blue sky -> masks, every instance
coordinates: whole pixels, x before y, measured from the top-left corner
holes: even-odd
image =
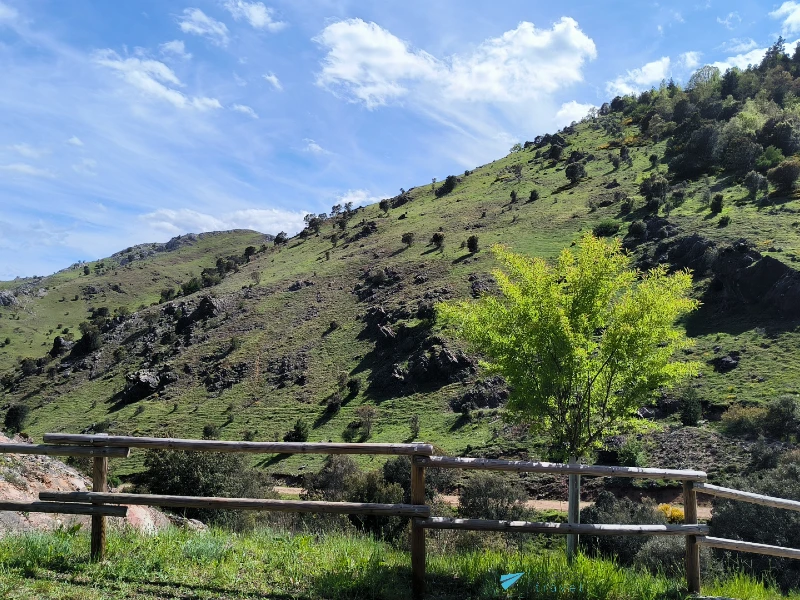
[[[646,89],[671,76],[682,83],[702,64],[745,66],[758,60],[780,33],[793,43],[800,35],[800,3],[705,0],[663,3],[645,2],[419,1],[273,0],[266,2],[243,0],[0,0],[0,278],[47,274],[79,260],[94,260],[139,242],[164,241],[180,233],[247,227],[268,233],[299,231],[305,212],[324,212],[337,202],[367,203],[504,156],[512,144],[564,126],[615,95]]]

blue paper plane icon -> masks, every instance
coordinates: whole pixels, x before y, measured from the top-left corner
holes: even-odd
[[[515,584],[525,573],[521,572],[519,573],[508,574],[500,576],[500,582],[503,589],[506,590]]]

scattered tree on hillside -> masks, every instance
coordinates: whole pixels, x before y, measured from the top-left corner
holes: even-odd
[[[298,418],[292,429],[285,434],[283,440],[286,442],[305,442],[308,440],[309,428],[308,424],[302,419]]]
[[[800,175],[800,162],[796,159],[790,159],[782,162],[777,166],[769,170],[767,174],[768,180],[776,187],[776,191],[784,193],[790,192],[794,187],[797,180]]]
[[[288,236],[286,232],[282,231],[275,236],[273,244],[277,246],[285,244],[288,242]]]
[[[521,143],[516,143],[510,148],[510,153],[514,153],[519,152],[523,150],[523,147]]]
[[[436,248],[440,250],[443,248],[444,244],[445,236],[443,232],[437,232],[433,234],[431,240],[431,244],[433,244]]]
[[[759,192],[768,192],[768,185],[767,178],[755,171],[750,171],[746,176],[744,180],[744,186],[748,189],[750,198],[754,200]]]
[[[716,214],[721,212],[724,204],[724,195],[720,193],[716,193],[713,197],[709,207],[712,213]]]
[[[29,412],[29,408],[27,405],[17,404],[13,404],[8,409],[4,418],[4,428],[7,433],[11,435],[21,432]]]
[[[451,192],[455,187],[457,182],[457,178],[453,175],[448,175],[444,182],[435,192],[436,197],[440,197],[445,195]]]
[[[409,247],[414,243],[415,235],[413,232],[407,232],[401,235],[401,242],[407,247]]]
[[[660,265],[643,276],[632,268],[617,239],[609,243],[589,235],[581,239],[574,253],[566,248],[555,264],[515,254],[499,244],[492,249],[506,271],[494,272],[501,296],[486,295],[474,302],[450,302],[437,305],[439,319],[490,359],[490,369],[504,375],[512,390],[508,406],[510,415],[550,436],[553,454],[560,458],[583,456],[610,433],[630,424],[637,408],[650,400],[653,390],[670,385],[696,372],[698,364],[673,361],[676,351],[691,345],[683,330],[674,326],[677,319],[696,308],[699,302],[690,298],[691,275],[684,270],[668,276],[666,266]]]
[[[473,234],[473,235],[469,236],[466,244],[468,249],[470,253],[474,254],[479,251],[479,240],[478,236]]]
[[[390,203],[388,199],[381,199],[379,203],[379,207],[384,213],[388,213],[390,209]]]
[[[517,201],[517,192],[514,190],[513,189],[510,193],[510,202],[512,203],[516,203]]]
[[[586,176],[586,171],[583,163],[577,162],[568,165],[565,170],[565,175],[573,185]]]
[[[540,196],[538,190],[534,188],[530,192],[528,202],[533,202],[539,199]]]

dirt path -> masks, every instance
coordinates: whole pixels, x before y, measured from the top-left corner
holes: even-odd
[[[555,510],[567,512],[567,500],[529,500],[525,503],[528,508],[539,510]],[[273,487],[280,495],[291,496],[297,496],[302,492],[302,488],[279,486]],[[698,518],[703,519],[711,519],[711,506],[705,505],[698,505]],[[458,495],[443,495],[439,497],[450,506],[458,506]],[[588,506],[594,503],[590,501],[582,501],[581,506]],[[679,504],[677,506],[683,506]]]

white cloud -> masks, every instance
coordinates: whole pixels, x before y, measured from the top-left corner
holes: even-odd
[[[38,168],[28,164],[22,163],[16,163],[7,165],[0,166],[0,170],[27,175],[35,177],[52,178],[55,176],[50,170]]]
[[[186,52],[184,42],[181,40],[173,40],[162,44],[159,46],[162,55],[171,55],[180,58],[184,60],[188,60],[192,58],[192,54]]]
[[[22,156],[26,158],[38,159],[49,153],[45,150],[38,149],[28,144],[24,143],[21,143],[10,146],[11,149],[15,151]]]
[[[67,140],[68,144],[80,147],[84,146],[84,144],[81,139],[76,136],[73,136]]]
[[[694,69],[700,65],[700,58],[702,55],[702,53],[698,51],[687,51],[689,52],[682,53],[679,57],[679,64],[685,68],[690,70]]]
[[[757,48],[747,52],[728,57],[721,61],[715,62],[712,64],[723,72],[730,68],[735,67],[740,69],[744,69],[751,65],[758,65],[763,60],[768,48]],[[800,39],[790,42],[785,42],[786,49],[790,54],[798,43],[800,43]]]
[[[724,43],[721,47],[721,49],[727,52],[740,53],[744,53],[749,51],[758,47],[758,44],[751,38],[734,38]]]
[[[201,10],[196,8],[189,8],[184,9],[182,18],[178,22],[180,29],[185,33],[189,33],[202,36],[207,38],[217,45],[225,46],[228,42],[228,30],[225,24],[210,17]]]
[[[329,154],[329,151],[326,150],[312,139],[307,138],[303,140],[306,142],[305,151],[315,154]]]
[[[273,86],[276,90],[281,91],[283,90],[283,86],[278,78],[274,73],[270,72],[271,73],[263,75],[263,78]]]
[[[606,89],[608,93],[618,95],[624,95],[636,93],[659,83],[669,75],[671,61],[669,57],[663,57],[658,60],[650,62],[637,69],[629,70],[626,75],[619,76],[613,81],[607,82]]]
[[[245,105],[239,104],[233,104],[231,108],[235,111],[245,114],[255,119],[259,118],[257,113],[250,107]]]
[[[579,120],[588,114],[589,111],[593,108],[598,108],[594,105],[589,103],[579,103],[575,100],[562,104],[554,117],[558,125],[566,125]]]
[[[777,9],[769,13],[770,18],[783,19],[783,33],[795,33],[800,31],[800,3],[793,1],[786,1]]]
[[[15,8],[8,5],[0,1],[0,23],[5,21],[10,22],[16,20],[18,12]]]
[[[249,22],[252,27],[259,29],[265,29],[271,32],[277,32],[285,27],[287,23],[280,21],[275,21],[273,18],[274,10],[265,6],[262,2],[248,2],[244,0],[225,0],[224,5],[225,7],[237,21],[243,18]]]
[[[389,196],[376,196],[372,194],[367,190],[363,189],[357,189],[353,190],[349,190],[336,198],[336,203],[343,205],[348,202],[352,202],[355,207],[373,204]]]
[[[734,29],[737,25],[741,23],[741,18],[737,12],[730,12],[724,19],[720,17],[716,19],[718,23],[724,26],[728,29]]]
[[[182,83],[173,71],[162,62],[150,59],[130,58],[121,58],[114,50],[107,49],[95,53],[95,61],[99,64],[115,71],[129,84],[137,89],[144,95],[168,102],[178,108],[194,108],[200,110],[205,110],[213,108],[221,108],[219,101],[213,98],[201,97],[190,98],[180,91],[168,86],[183,87]]]
[[[81,162],[76,164],[72,165],[72,169],[76,172],[80,174],[93,176],[97,175],[95,169],[97,165],[96,161],[92,159],[88,158],[84,158]]]
[[[160,209],[140,216],[140,219],[155,229],[173,235],[193,232],[218,231],[237,229],[249,229],[265,233],[276,234],[281,231],[293,234],[301,230],[304,225],[303,218],[306,212],[302,211],[291,211],[279,209],[263,209],[249,208],[221,214],[217,216],[189,209]]]
[[[593,41],[583,33],[573,19],[564,17],[548,30],[536,29],[532,23],[522,21],[517,28],[482,43],[471,53],[439,59],[424,51],[410,48],[408,44],[380,26],[357,19],[336,22],[326,27],[314,41],[328,49],[316,82],[334,92],[343,92],[354,101],[363,102],[369,109],[399,98],[414,90],[429,97],[432,93],[439,101],[456,102],[517,102],[536,98],[582,80],[581,68],[586,60],[596,58],[596,49]]]

